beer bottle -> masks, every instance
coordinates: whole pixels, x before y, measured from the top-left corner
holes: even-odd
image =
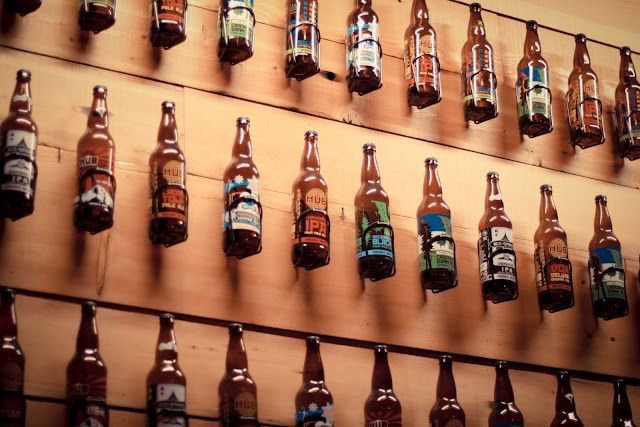
[[[620,243],[612,229],[612,223],[607,206],[607,196],[599,195],[595,197],[596,209],[594,224],[594,234],[589,245],[589,267],[593,308],[595,316],[608,320],[628,315],[628,307],[625,284],[626,275],[624,269]]]
[[[509,378],[507,362],[501,361],[496,364],[496,379],[494,393],[494,406],[489,418],[489,427],[524,427],[524,420],[522,415],[515,403],[513,389]]]
[[[368,278],[372,281],[380,280],[395,275],[394,236],[393,229],[390,222],[389,197],[381,185],[380,173],[375,155],[376,149],[375,144],[365,144],[363,148],[364,156],[361,173],[361,185],[355,197],[356,245],[357,249],[358,269],[361,278]]]
[[[80,231],[86,231],[94,234],[110,228],[113,224],[114,206],[116,185],[114,173],[115,157],[115,144],[109,132],[109,123],[106,99],[107,95],[107,88],[103,86],[96,86],[93,90],[93,100],[87,123],[87,129],[79,141],[77,150],[78,166],[77,180],[78,194],[74,201],[74,225]]]
[[[109,410],[106,403],[107,389],[107,369],[103,360],[99,353],[99,345],[96,318],[96,305],[92,302],[84,302],[82,306],[82,316],[79,331],[77,336],[76,351],[68,365],[66,374],[67,380],[66,402],[67,426],[78,426],[107,427],[109,423]]]
[[[553,128],[552,119],[551,92],[549,88],[550,83],[548,62],[541,56],[541,45],[537,31],[538,26],[536,21],[530,20],[526,23],[527,32],[524,47],[524,55],[518,65],[518,76],[516,82],[516,99],[518,110],[520,131],[531,138],[551,132]]]
[[[621,62],[620,65],[620,82],[616,88],[615,97],[615,102],[617,139],[621,155],[631,160],[635,160],[640,158],[640,86],[632,59],[630,48],[625,46],[620,49]]]
[[[436,400],[430,412],[429,417],[430,427],[465,427],[465,414],[457,399],[457,395],[455,382],[452,370],[452,358],[446,355],[440,356],[440,367],[436,393]]]
[[[229,325],[229,343],[226,356],[226,369],[225,374],[219,384],[218,390],[219,398],[219,414],[222,427],[247,427],[258,426],[257,397],[257,390],[256,385],[248,370],[248,361],[243,339],[243,328],[241,324],[235,323]]]
[[[617,379],[614,384],[614,397],[612,411],[612,427],[635,427],[636,425],[633,421],[631,406],[627,394],[625,381],[622,379]]]
[[[401,404],[393,390],[392,377],[388,361],[388,350],[386,345],[379,345],[374,348],[375,362],[372,377],[372,383],[371,392],[366,401],[364,409],[365,420],[364,427],[377,427],[381,426],[390,427],[402,427]]]
[[[0,161],[0,215],[15,220],[31,214],[34,209],[37,172],[36,157],[38,129],[31,116],[32,110],[31,90],[30,86],[31,74],[28,70],[18,70],[16,85],[11,99],[9,116],[2,122],[0,129],[1,133],[0,148],[2,149]]]
[[[382,49],[379,39],[380,33],[378,16],[372,8],[372,0],[356,0],[356,6],[349,16],[347,23],[346,45],[347,65],[347,79],[349,92],[356,92],[361,96],[378,89],[382,87]]]
[[[255,25],[256,21],[253,9],[254,0],[220,0],[218,12],[218,57],[221,62],[227,62],[233,65],[245,61],[253,56],[254,48]]]
[[[148,375],[146,380],[147,390],[147,427],[188,427],[188,421],[186,409],[186,379],[183,372],[178,363],[178,350],[174,332],[174,317],[170,314],[161,314],[160,319],[160,330],[157,341],[155,363]]]
[[[550,427],[563,427],[568,426],[583,427],[583,423],[577,415],[574,396],[572,392],[569,373],[566,371],[562,371],[557,374],[556,412],[556,413]]]
[[[42,0],[5,0],[5,4],[8,10],[21,16],[24,16],[35,11],[41,6]]]
[[[334,427],[334,413],[333,398],[324,381],[324,371],[320,351],[320,339],[316,336],[308,336],[306,339],[306,353],[303,374],[303,382],[295,397],[296,413],[296,427],[306,427],[313,426]]]
[[[234,256],[240,259],[259,253],[262,249],[261,239],[262,229],[262,207],[260,203],[259,183],[260,175],[257,168],[252,159],[252,147],[249,129],[249,119],[241,116],[237,121],[237,129],[232,152],[232,160],[226,168],[223,175],[224,185],[224,217],[223,226],[224,230],[223,247],[226,256]]]
[[[151,20],[150,39],[153,46],[168,49],[185,41],[187,36],[187,11],[188,5],[187,0],[151,0]]]
[[[498,113],[497,79],[494,66],[493,49],[486,37],[486,30],[481,15],[481,5],[473,2],[470,6],[470,16],[467,39],[462,49],[462,69],[461,73],[462,83],[463,103],[465,119],[473,121],[477,124],[496,117]]]
[[[535,248],[534,259],[536,270],[536,282],[539,305],[541,309],[554,312],[572,307],[574,302],[572,275],[572,266],[568,256],[567,236],[559,222],[556,207],[552,195],[552,186],[545,184],[540,187],[541,199],[539,214],[540,222],[534,236],[534,244]]]
[[[426,171],[423,189],[424,197],[417,210],[418,226],[418,246],[420,250],[419,256],[422,290],[430,290],[435,293],[449,289],[457,285],[455,250],[455,243],[452,237],[451,214],[449,207],[442,197],[442,187],[437,171],[437,159],[428,157],[425,161]]]
[[[436,32],[429,22],[429,15],[425,0],[413,0],[410,25],[406,29],[404,37],[404,55],[405,79],[408,86],[408,99],[409,105],[422,109],[441,101],[441,90],[440,65],[437,53]]]
[[[293,184],[292,190],[293,198],[292,208],[293,216],[293,232],[292,260],[295,267],[301,266],[308,270],[328,265],[330,258],[330,221],[327,211],[328,202],[327,185],[320,172],[320,161],[318,149],[318,134],[314,131],[308,131],[305,135],[305,146],[300,165],[300,171]]]
[[[183,242],[187,239],[188,231],[188,197],[186,186],[185,157],[178,144],[178,134],[175,116],[175,104],[169,100],[162,103],[162,117],[158,132],[157,145],[149,160],[150,170],[150,180],[151,214],[149,230],[149,237],[152,243],[161,244],[167,247]]]
[[[15,292],[10,289],[0,289],[0,337],[2,341],[0,348],[0,425],[8,427],[25,427],[26,410],[24,394],[24,379],[25,357],[18,341],[17,332],[17,324],[15,306]]]
[[[116,0],[80,0],[80,6],[78,18],[78,23],[82,31],[90,31],[96,34],[113,26],[116,19]]]
[[[299,81],[301,81],[314,75],[320,71],[320,44],[321,38],[318,23],[318,0],[289,0],[289,19],[286,31],[285,70],[285,75],[289,78],[294,78]]]
[[[516,299],[518,294],[516,263],[516,255],[513,244],[512,224],[505,211],[502,196],[499,185],[499,176],[497,172],[488,172],[487,177],[487,188],[485,202],[485,212],[479,223],[480,237],[478,243],[478,247],[480,263],[480,273],[483,297],[487,300],[498,303]]]
[[[591,66],[591,62],[586,43],[586,36],[578,33],[575,37],[576,44],[573,62],[574,67],[568,79],[568,91],[566,97],[569,126],[572,144],[584,149],[604,143],[605,139],[603,113],[603,107],[598,95],[598,78]]]

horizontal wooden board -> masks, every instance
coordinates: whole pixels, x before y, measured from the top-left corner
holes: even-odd
[[[462,5],[442,0],[433,6],[432,16],[443,21],[434,23],[440,34],[440,54],[443,65],[443,100],[439,105],[421,112],[411,112],[407,106],[401,58],[390,53],[384,60],[385,87],[363,98],[347,94],[344,79],[344,44],[326,40],[322,50],[323,68],[338,75],[333,82],[320,75],[302,83],[289,82],[282,75],[282,29],[277,26],[282,19],[274,2],[268,2],[261,14],[267,22],[257,27],[256,55],[249,61],[230,69],[219,64],[215,54],[216,14],[211,10],[192,6],[188,41],[170,51],[158,53],[152,50],[147,39],[148,25],[146,2],[137,0],[120,7],[117,26],[85,42],[78,36],[75,11],[61,5],[61,0],[53,0],[42,6],[42,13],[20,20],[11,30],[0,36],[0,44],[176,84],[203,89],[336,120],[492,155],[556,170],[636,187],[640,174],[636,166],[618,158],[614,151],[611,115],[607,116],[608,141],[604,145],[575,153],[569,144],[564,99],[567,77],[571,69],[573,42],[571,37],[547,30],[540,30],[546,59],[551,63],[555,126],[555,133],[532,140],[522,140],[518,132],[513,89],[516,65],[521,55],[524,30],[522,23],[491,14],[487,15],[487,27],[497,52],[496,65],[500,82],[501,113],[499,118],[481,125],[469,125],[463,118],[459,92],[459,53],[465,37],[464,25],[451,25],[451,17],[466,14],[466,8]],[[594,44],[590,47],[595,68],[601,79],[601,94],[606,111],[610,112],[617,75],[618,53],[610,47]],[[396,45],[399,53],[410,4],[390,1],[381,5],[381,16],[387,7],[388,30],[384,30],[383,43],[386,53]],[[336,25],[336,31],[344,25],[344,17],[349,9],[346,1],[337,11],[329,10],[330,16],[322,26]],[[6,60],[12,64],[29,61],[5,50]],[[53,35],[45,41],[34,35],[40,32]],[[403,7],[403,13],[397,13],[396,7]]]
[[[19,296],[17,300],[21,342],[27,358],[26,375],[26,390],[29,394],[57,398],[64,397],[65,368],[74,350],[74,340],[80,316],[79,305]],[[124,404],[134,408],[143,408],[145,403],[144,380],[152,364],[157,330],[157,319],[151,316],[104,309],[98,309],[98,318],[101,352],[108,369],[108,401],[110,405]],[[301,369],[304,358],[304,340],[247,332],[245,336],[250,370],[258,386],[259,415],[262,422],[293,425],[293,401],[301,380]],[[187,378],[189,414],[212,417],[217,415],[217,384],[223,373],[228,332],[223,328],[177,321],[176,331],[180,352],[180,364]],[[334,397],[337,425],[352,426],[362,424],[362,408],[369,391],[373,357],[369,350],[323,343],[321,347],[327,383]],[[422,425],[434,400],[438,371],[436,360],[391,353],[390,362],[394,380],[394,388],[403,406],[403,424],[410,426]],[[539,426],[548,424],[553,417],[556,382],[552,376],[511,370],[511,376],[518,405],[529,425]],[[468,426],[485,425],[493,392],[494,373],[493,368],[457,363],[454,368],[459,400],[465,410]],[[612,388],[609,384],[574,379],[573,387],[579,413],[586,425],[606,425],[610,419]],[[142,415],[117,413],[113,415],[124,425],[140,425]],[[640,412],[640,388],[628,387],[633,409]],[[48,413],[59,416],[61,408],[46,404]],[[34,421],[32,425],[45,425]]]

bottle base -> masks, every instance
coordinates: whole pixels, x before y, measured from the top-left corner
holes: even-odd
[[[517,286],[514,282],[505,280],[495,280],[491,282],[482,284],[482,288],[483,298],[495,304],[510,301],[518,298],[518,294]]]

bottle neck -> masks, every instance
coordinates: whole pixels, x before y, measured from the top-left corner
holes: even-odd
[[[388,362],[388,353],[385,351],[376,351],[375,356],[374,369],[372,377],[372,390],[392,390],[393,386],[392,381],[392,377],[390,369]]]
[[[173,145],[178,143],[178,133],[176,120],[175,115],[175,110],[172,108],[163,108],[162,116],[161,121],[158,132],[158,138],[157,136],[158,143],[168,145]]]
[[[631,57],[631,53],[632,52],[628,51],[621,54],[620,70],[619,73],[621,82],[636,82],[637,77],[634,65]]]
[[[87,127],[90,129],[106,129],[109,125],[107,104],[106,101],[106,94],[97,94],[99,95],[94,95],[90,113],[88,118]]]
[[[557,222],[558,218],[557,210],[553,199],[551,190],[542,190],[541,193],[541,201],[539,215],[539,219],[541,223],[546,221],[550,221]]]
[[[372,0],[355,0],[357,1],[357,5],[362,8],[363,7],[371,7],[372,3]]]
[[[305,140],[305,147],[301,161],[300,169],[304,171],[320,171],[320,161],[318,145],[318,141],[316,136],[308,136]]]
[[[414,0],[412,5],[412,9],[411,16],[413,25],[423,25],[429,22],[429,15],[427,6],[425,0]]]
[[[437,164],[427,164],[426,169],[425,178],[423,186],[423,196],[426,198],[433,198],[442,199],[442,187],[440,179],[437,170]]]
[[[319,344],[309,344],[308,342],[306,353],[304,365],[303,376],[303,382],[316,381],[324,381],[324,372],[323,365],[320,353]]]
[[[76,349],[77,353],[81,353],[87,350],[96,351],[99,349],[99,343],[97,325],[95,314],[95,311],[83,309],[80,327],[77,338]]]
[[[17,338],[17,321],[15,309],[15,297],[13,293],[2,289],[0,292],[0,338]]]
[[[248,370],[248,363],[246,351],[241,333],[232,332],[229,338],[229,342],[226,357],[226,368],[227,372],[231,372],[235,370]]]
[[[508,373],[508,370],[505,368],[498,368],[496,371],[496,380],[494,394],[494,400],[497,402],[514,402],[514,396],[512,387]]]
[[[15,88],[13,94],[10,105],[10,112],[12,113],[31,114],[32,110],[31,91],[30,85],[30,81],[18,78],[16,82]]]
[[[556,412],[561,413],[571,413],[576,412],[575,402],[574,397],[570,383],[569,375],[560,375],[558,378],[557,392],[556,399]]]
[[[173,319],[161,318],[160,323],[160,331],[158,336],[156,352],[156,364],[172,363],[176,363],[178,360],[177,344],[175,336]]]
[[[441,398],[456,399],[457,397],[455,382],[453,375],[451,361],[444,363],[440,362],[440,368],[438,380],[437,384],[436,397]]]
[[[251,139],[249,131],[249,125],[241,123],[237,125],[237,129],[233,148],[232,153],[233,158],[252,158],[252,148]]]
[[[504,210],[504,205],[501,192],[499,185],[499,179],[496,177],[492,177],[487,180],[487,188],[485,202],[485,210],[493,209],[494,210]]]
[[[364,152],[364,156],[361,174],[361,182],[377,183],[381,183],[380,173],[375,155],[375,151],[369,150]]]
[[[483,22],[480,10],[472,9],[470,13],[470,18],[468,26],[468,38],[471,39],[477,37],[486,37],[486,32],[485,27]]]
[[[612,232],[612,222],[609,213],[606,201],[598,201],[596,204],[596,210],[594,222],[594,231],[601,231]]]
[[[581,67],[585,65],[590,65],[590,58],[587,47],[585,41],[576,41],[576,45],[574,53],[574,59],[573,61],[574,67]]]
[[[538,34],[536,28],[528,26],[527,31],[524,48],[524,55],[527,57],[531,57],[538,56],[541,52],[541,46]]]

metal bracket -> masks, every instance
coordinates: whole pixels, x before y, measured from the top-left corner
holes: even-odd
[[[396,272],[395,259],[395,250],[394,233],[393,229],[391,225],[386,223],[377,221],[370,224],[363,230],[362,235],[362,246],[364,250],[366,260],[368,265],[368,271],[371,271],[372,264],[371,263],[369,252],[371,249],[368,242],[367,237],[373,230],[375,228],[380,228],[384,229],[389,230],[391,242],[391,251],[393,255],[393,267],[391,272],[386,278],[394,276]],[[373,282],[382,279],[368,278]],[[361,275],[361,278],[365,278],[365,277]]]
[[[229,213],[229,217],[231,217],[232,211],[237,208],[238,205],[243,202],[249,202],[253,203],[257,205],[259,211],[260,225],[260,236],[262,236],[262,223],[263,211],[261,203],[257,200],[247,197],[238,197],[230,203],[228,208],[225,210]],[[225,227],[225,229],[232,232],[227,234],[227,237],[231,239],[231,243],[225,251],[225,256],[229,256],[232,247],[236,244],[234,231],[231,224],[231,227]],[[260,246],[255,254],[261,253],[262,249],[262,243],[260,240]],[[239,257],[240,260],[245,257]]]
[[[330,247],[330,220],[328,214],[323,210],[313,208],[309,208],[301,213],[296,221],[295,228],[295,236],[297,240],[298,245],[302,244],[302,235],[301,225],[306,218],[306,216],[312,213],[320,214],[325,217],[326,221],[327,227],[326,235],[327,247]],[[328,254],[325,260],[321,263],[309,267],[305,267],[306,270],[310,270],[324,266],[329,264],[330,260],[330,255]],[[294,267],[299,267],[299,262],[294,263]],[[304,255],[302,253],[300,260]]]
[[[494,118],[498,116],[499,112],[499,106],[497,94],[497,76],[493,70],[482,68],[472,74],[469,78],[471,84],[472,100],[475,107],[478,101],[476,90],[476,86],[474,83],[474,79],[482,72],[489,73],[492,77],[493,86],[495,89],[491,92],[494,92],[492,96],[493,96],[495,103],[495,111]],[[473,121],[477,124],[481,122]]]

